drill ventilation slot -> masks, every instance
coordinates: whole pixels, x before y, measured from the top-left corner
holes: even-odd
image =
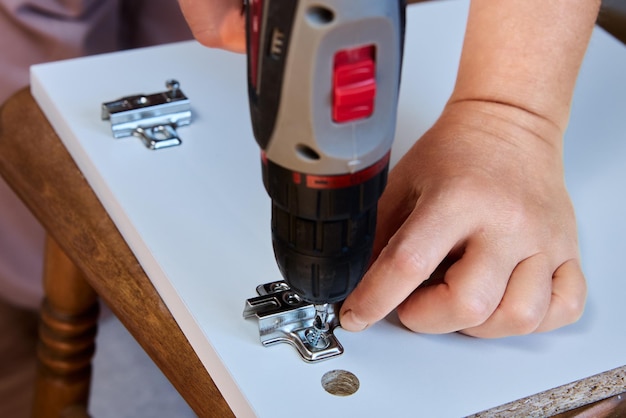
[[[247,300],[245,306],[243,315],[246,319],[256,316],[258,320],[260,338],[263,345],[268,346],[279,343],[287,343],[293,345],[305,362],[317,362],[343,354],[343,347],[333,333],[334,329],[339,326],[338,311],[338,305],[329,305],[327,322],[328,326],[322,333],[312,338],[311,335],[314,330],[314,323],[316,312],[314,305],[304,301],[282,280],[257,286],[258,296]]]

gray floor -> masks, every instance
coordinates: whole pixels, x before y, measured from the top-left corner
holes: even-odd
[[[101,322],[98,333],[97,348],[94,365],[90,413],[94,418],[131,418],[192,417],[196,416],[178,393],[119,321],[115,317],[111,316]]]

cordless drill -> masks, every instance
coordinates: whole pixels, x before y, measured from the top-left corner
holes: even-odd
[[[261,149],[263,183],[272,201],[271,229],[275,257],[284,279],[296,294],[306,301],[315,304],[322,322],[325,304],[342,301],[355,288],[367,269],[372,253],[378,202],[386,183],[391,145],[394,137],[405,24],[405,0],[248,0],[246,22],[249,103],[254,134]]]

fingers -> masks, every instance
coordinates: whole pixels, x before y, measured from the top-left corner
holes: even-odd
[[[237,52],[245,52],[245,17],[242,11],[242,4],[241,0],[222,0],[218,1],[192,0],[179,0],[179,4],[187,22],[195,37],[199,42],[206,46],[225,49]]]
[[[344,302],[341,311],[341,324],[344,329],[352,331],[359,331],[383,318],[412,293],[414,289],[427,279],[456,243],[459,236],[463,235],[459,228],[460,223],[452,221],[456,214],[450,213],[450,218],[442,219],[436,207],[426,204],[423,209],[418,205],[385,247],[357,287]],[[446,224],[448,228],[439,228],[440,223]]]
[[[427,333],[440,333],[458,331],[471,336],[483,338],[495,338],[549,331],[576,322],[582,315],[586,297],[586,282],[577,259],[571,259],[556,269],[553,276],[552,272],[553,268],[545,254],[538,254],[521,261],[512,272],[503,295],[499,297],[498,281],[487,270],[487,275],[481,277],[479,265],[489,268],[487,263],[474,263],[479,260],[462,259],[463,267],[459,261],[449,269],[443,284],[416,290],[398,309],[400,320],[413,331]],[[479,288],[486,283],[496,283],[493,289]],[[497,308],[492,311],[493,302],[497,302]],[[466,271],[466,267],[475,271]]]
[[[587,293],[587,287],[585,278],[580,266],[578,259],[570,259],[557,268],[553,276],[552,283],[552,290],[550,304],[548,311],[544,318],[537,328],[535,332],[543,332],[552,330],[576,322],[583,314]]]
[[[507,280],[512,269],[509,263],[501,261],[498,255],[498,249],[484,242],[474,242],[468,244],[462,257],[447,270],[442,283],[418,289],[398,307],[398,314],[401,321],[410,329],[417,332],[438,334],[453,332],[483,324],[494,314],[507,289]]]
[[[550,305],[550,298],[552,287],[552,270],[546,255],[538,254],[521,261],[511,274],[505,293],[499,305],[493,314],[478,326],[464,329],[463,333],[476,337],[487,338],[496,338],[517,335],[529,334],[535,331],[546,316]]]
[[[435,225],[425,227],[433,217],[418,207],[410,216],[380,255],[360,284],[342,306],[341,326],[350,331],[358,331],[381,319],[397,306],[400,321],[412,331],[426,333],[445,333],[459,331],[471,336],[486,338],[495,338],[547,331],[570,324],[578,320],[582,314],[586,296],[586,283],[577,259],[572,259],[555,269],[554,262],[544,253],[538,253],[517,263],[516,258],[504,260],[501,253],[506,252],[502,245],[491,244],[489,240],[475,238],[464,245],[462,255],[446,272],[443,279],[430,286],[419,287],[431,274],[452,248],[458,248],[465,231],[448,227],[446,235],[441,234],[433,241]]]

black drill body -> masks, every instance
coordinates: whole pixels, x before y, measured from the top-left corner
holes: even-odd
[[[361,280],[370,262],[376,225],[377,203],[386,185],[391,145],[394,133],[404,31],[404,2],[388,0],[332,0],[318,1],[296,0],[249,0],[247,7],[247,40],[249,100],[254,135],[261,149],[263,182],[272,202],[272,238],[276,260],[283,277],[293,290],[306,301],[317,304],[334,303],[343,300]]]

